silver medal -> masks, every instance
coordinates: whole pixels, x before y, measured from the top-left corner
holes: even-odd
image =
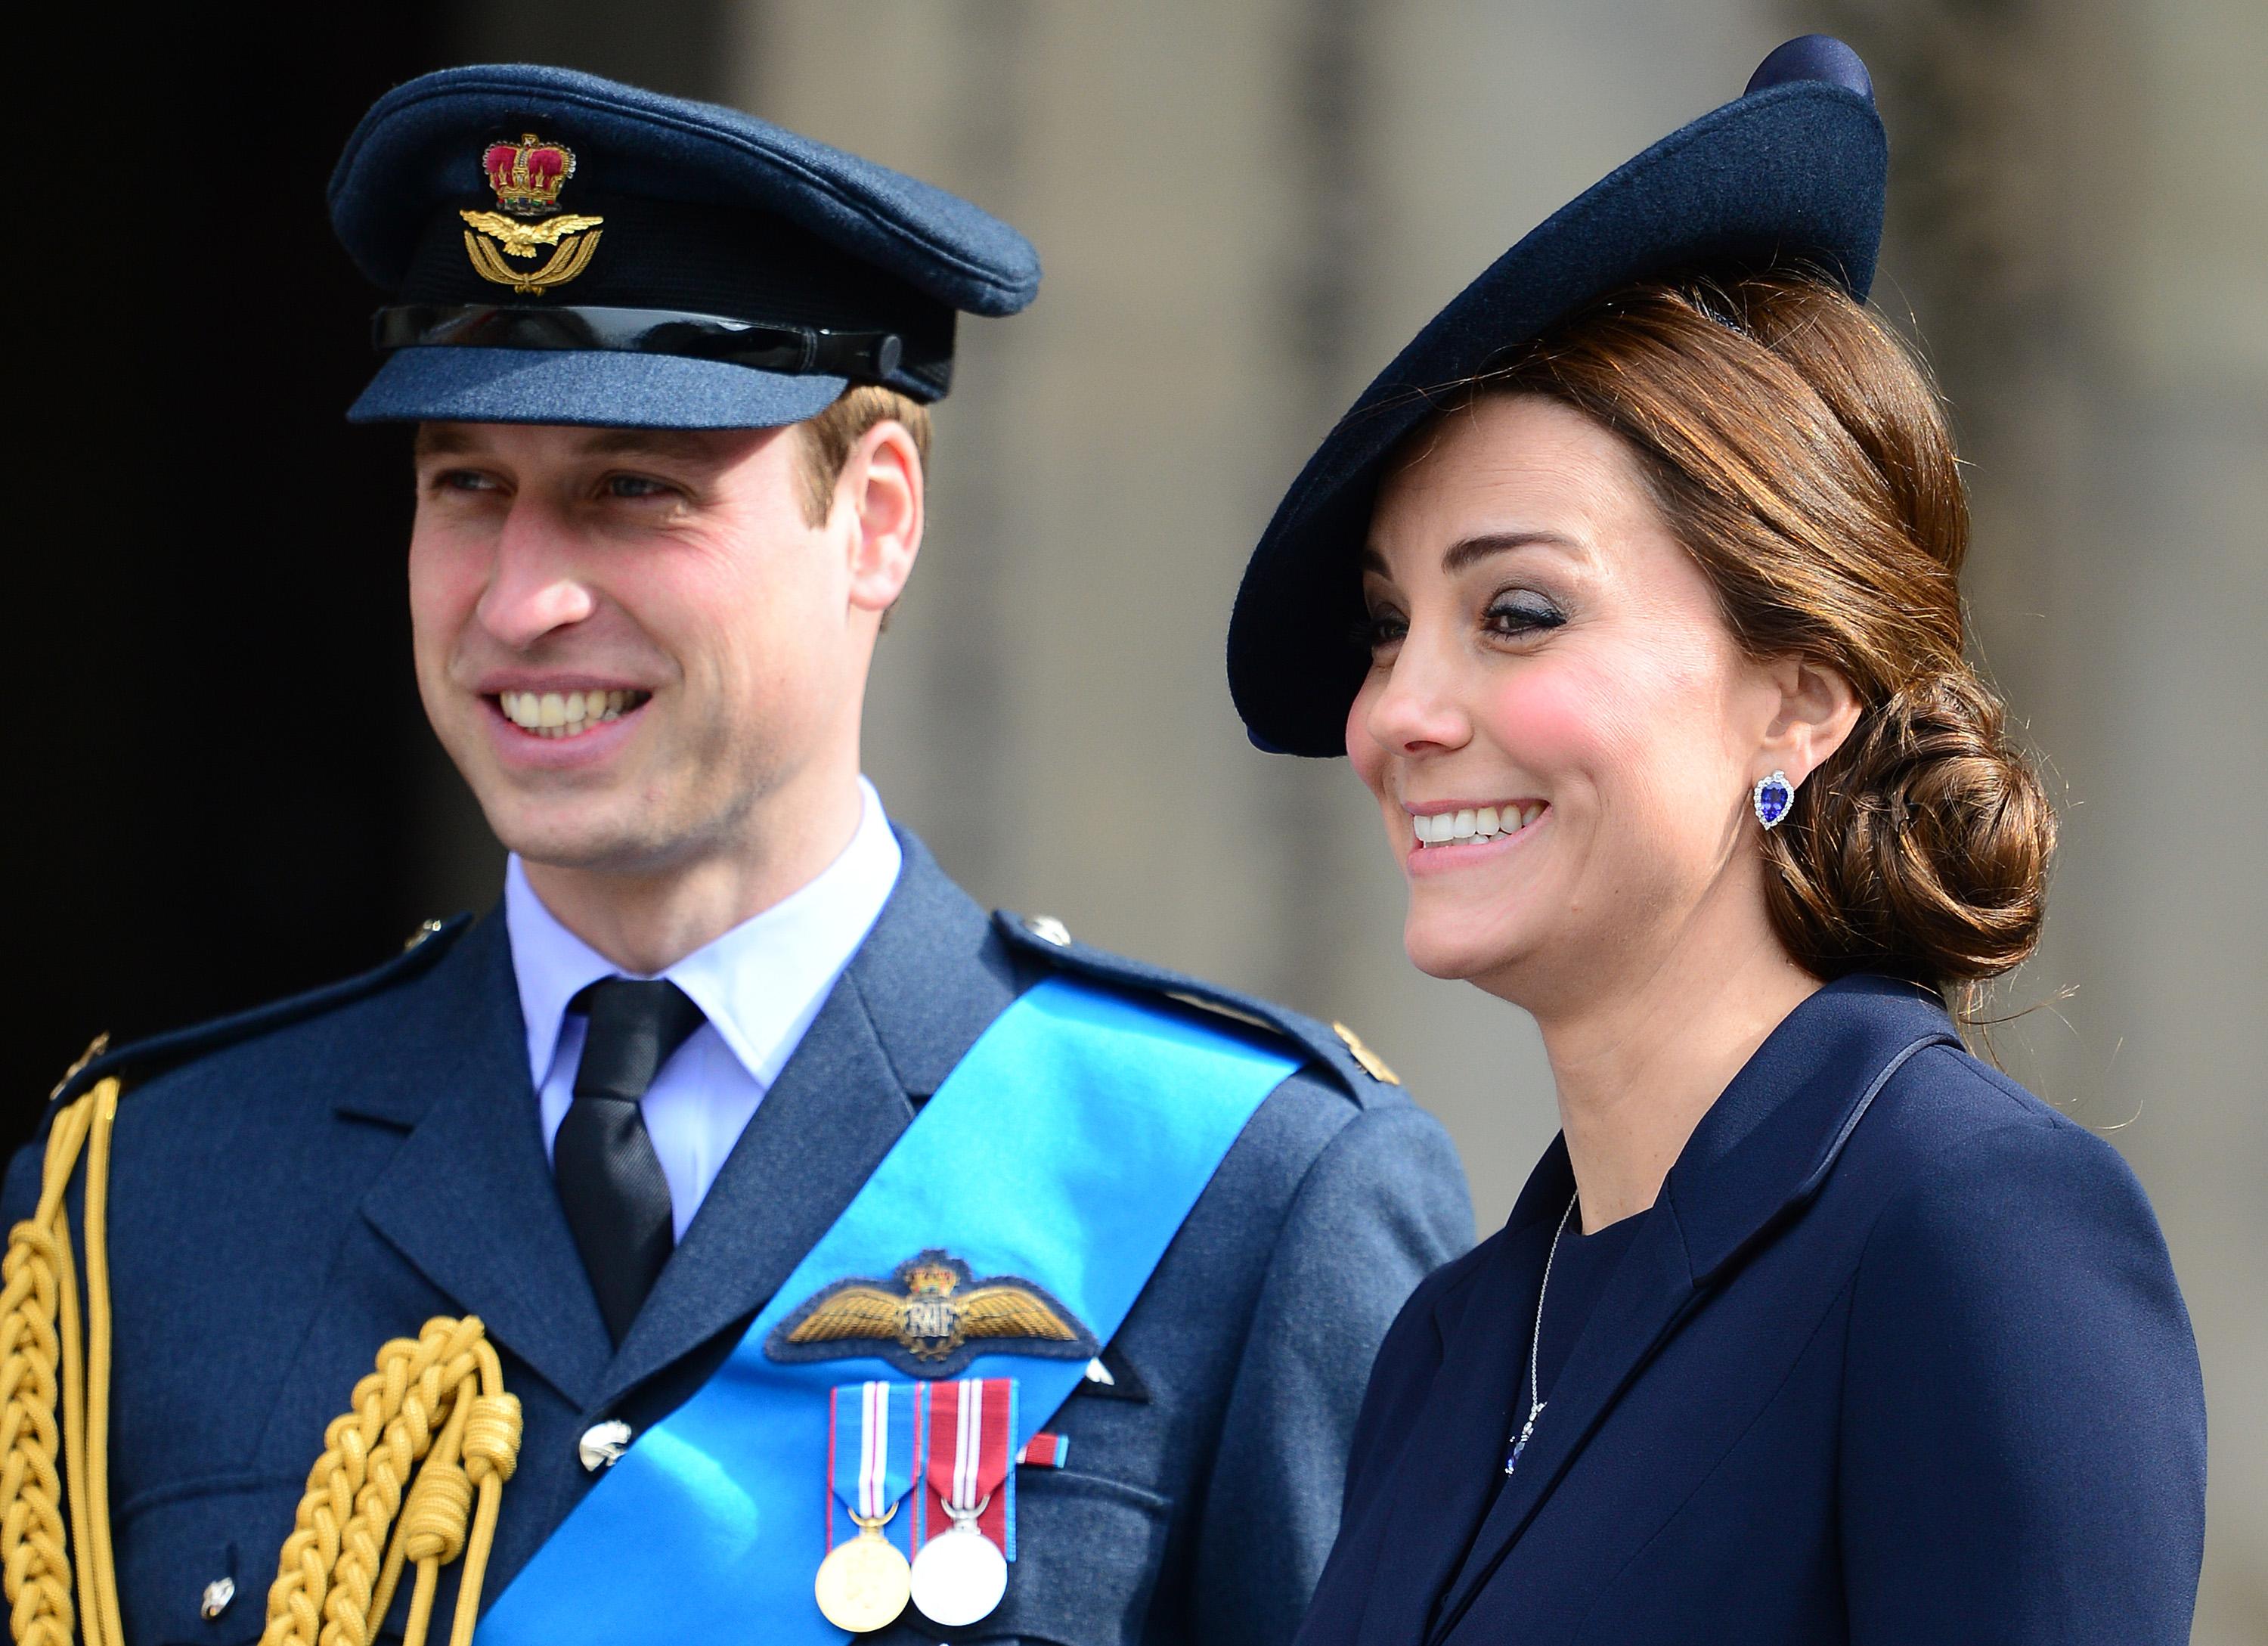
[[[911,1563],[911,1602],[925,1617],[943,1627],[959,1627],[975,1623],[991,1614],[1004,1596],[1008,1576],[1007,1562],[1002,1551],[976,1526],[976,1514],[954,1514],[953,1528],[926,1541]]]

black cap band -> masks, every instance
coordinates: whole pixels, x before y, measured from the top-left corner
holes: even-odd
[[[379,310],[373,319],[373,345],[382,352],[406,347],[443,346],[614,351],[676,356],[718,361],[782,374],[836,376],[858,382],[889,384],[898,377],[903,356],[902,340],[893,332],[850,332],[678,310],[614,306],[424,303],[393,306]]]

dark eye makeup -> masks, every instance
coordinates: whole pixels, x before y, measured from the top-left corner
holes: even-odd
[[[1491,600],[1483,615],[1483,628],[1491,634],[1513,638],[1545,631],[1565,625],[1566,615],[1556,602],[1533,590],[1503,590]]]
[[[1568,619],[1562,607],[1551,598],[1532,589],[1514,588],[1499,590],[1487,602],[1479,618],[1482,631],[1491,638],[1515,640],[1532,638],[1565,625]],[[1377,605],[1348,626],[1347,639],[1356,651],[1373,655],[1399,642],[1407,635],[1409,621],[1405,614],[1384,605]]]

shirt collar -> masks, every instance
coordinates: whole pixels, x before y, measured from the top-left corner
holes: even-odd
[[[763,1089],[776,1078],[824,997],[858,949],[895,889],[903,856],[874,787],[861,777],[861,817],[850,844],[817,877],[777,904],[733,927],[658,974],[677,984],[701,1009],[751,1077]],[[590,983],[626,973],[562,924],[534,892],[516,853],[507,861],[504,912],[526,1029],[532,1081],[540,1089],[549,1075],[569,1002]]]

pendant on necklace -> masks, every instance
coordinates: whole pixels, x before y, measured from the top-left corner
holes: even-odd
[[[1532,1407],[1521,1430],[1513,1441],[1503,1473],[1508,1477],[1513,1474],[1520,1458],[1535,1428],[1536,1421],[1549,1402],[1542,1402]]]

